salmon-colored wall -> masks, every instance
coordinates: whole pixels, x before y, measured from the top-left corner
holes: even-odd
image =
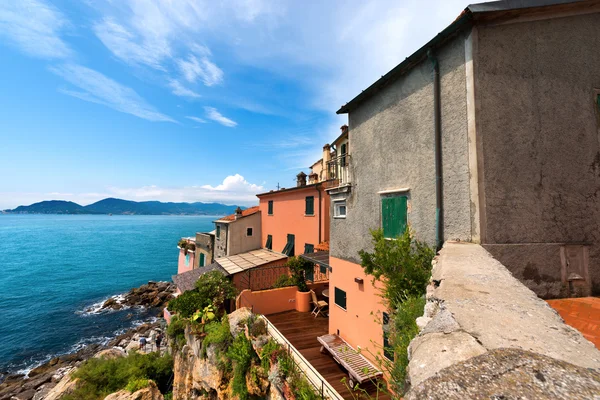
[[[185,259],[186,259],[186,255],[184,254],[184,250],[180,249],[179,251],[178,264],[178,269],[177,274],[179,274],[192,270],[194,265],[195,259],[194,260],[195,254],[196,253],[188,251],[189,256],[189,262],[188,266],[186,266]]]
[[[329,286],[330,290],[329,305],[329,333],[338,334],[353,347],[363,349],[363,355],[374,361],[373,354],[382,353],[383,340],[382,317],[382,312],[386,310],[381,296],[380,285],[372,285],[372,277],[366,276],[361,266],[338,258],[330,257],[330,264],[331,268]],[[346,292],[346,311],[335,304],[335,286]],[[364,283],[360,284],[355,282],[355,278],[362,278]]]
[[[239,296],[237,308],[244,307],[252,308],[254,313],[268,315],[293,310],[295,309],[295,295],[297,291],[297,286],[281,288],[259,291],[244,290]],[[327,284],[321,283],[319,284],[308,284],[309,288],[315,291],[316,295],[320,295]],[[311,311],[313,306],[311,305]]]
[[[330,202],[329,197],[322,187],[318,188],[321,193],[321,214],[319,214],[319,193],[314,185],[304,188],[270,193],[265,195],[261,195],[259,205],[261,211],[262,231],[261,247],[265,247],[268,235],[272,235],[272,250],[280,253],[286,245],[288,234],[295,234],[295,255],[304,254],[304,247],[307,242],[316,246],[321,242],[329,241],[329,214]],[[314,216],[305,216],[305,200],[306,196],[314,196],[315,200],[314,207]],[[273,215],[268,215],[268,204],[269,200],[273,200]],[[321,239],[319,243],[319,218],[321,222]]]

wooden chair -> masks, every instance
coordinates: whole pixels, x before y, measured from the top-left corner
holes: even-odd
[[[327,306],[328,308],[328,303],[322,300],[318,300],[316,295],[314,291],[312,290],[309,292],[311,293],[312,301],[315,306],[312,312],[312,313],[315,317],[316,318]]]

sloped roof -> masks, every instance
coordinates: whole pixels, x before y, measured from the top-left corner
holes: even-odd
[[[266,249],[259,249],[248,252],[216,259],[215,262],[219,264],[228,274],[233,274],[264,265],[276,261],[288,259],[287,255],[279,253]]]
[[[217,271],[221,272],[225,276],[229,275],[220,265],[215,262],[203,267],[200,267],[184,273],[172,276],[173,281],[182,293],[191,290],[195,289],[195,285],[201,275],[211,271]]]
[[[259,206],[255,206],[244,210],[242,210],[242,214],[241,217],[246,217],[254,214],[258,212],[259,212]],[[229,215],[221,218],[214,222],[228,222],[235,221],[236,219],[236,213]]]

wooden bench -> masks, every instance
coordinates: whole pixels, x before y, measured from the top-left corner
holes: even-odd
[[[356,383],[361,384],[366,381],[372,381],[377,379],[384,374],[379,370],[361,354],[350,346],[346,341],[337,335],[332,334],[321,336],[316,338],[322,345],[321,350],[322,354],[326,350],[332,355],[335,361],[341,365],[348,371],[349,377],[349,384],[352,389]]]

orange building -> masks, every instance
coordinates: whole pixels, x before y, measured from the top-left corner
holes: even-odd
[[[329,241],[329,210],[330,206],[329,197],[322,182],[306,185],[306,174],[300,173],[297,177],[297,186],[293,188],[284,188],[274,191],[258,194],[262,226],[262,247],[291,256],[312,252],[321,244]]]

